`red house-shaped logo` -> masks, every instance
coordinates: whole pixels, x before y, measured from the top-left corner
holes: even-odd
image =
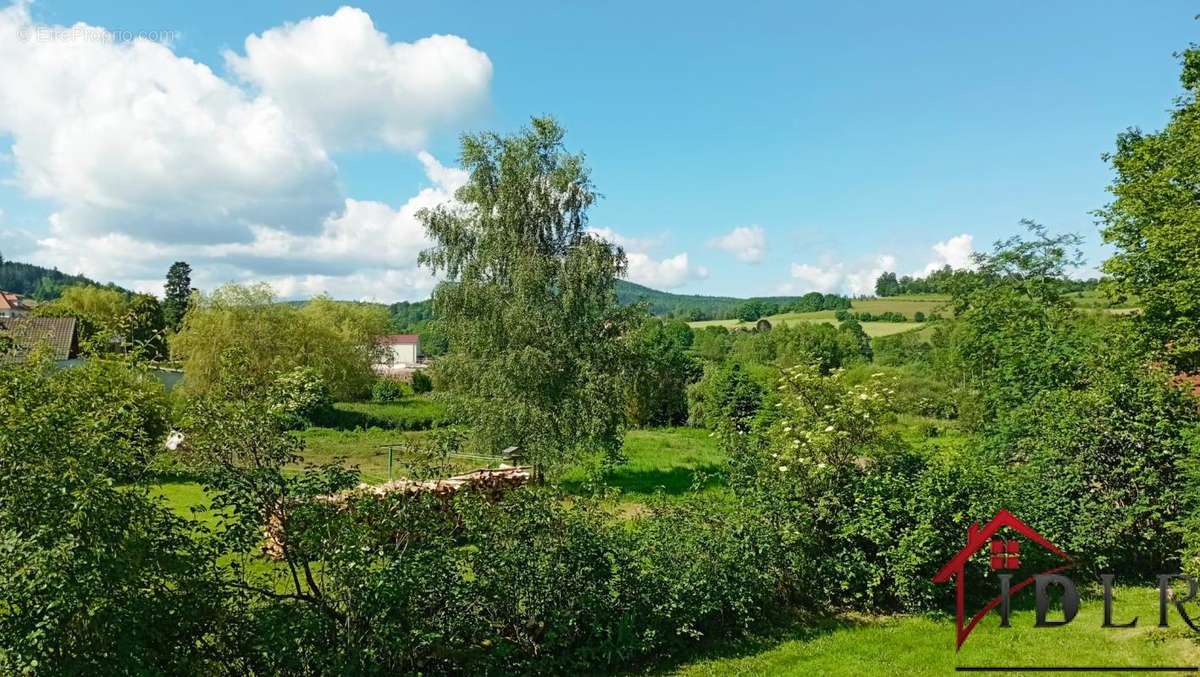
[[[965,584],[964,569],[968,561],[980,551],[988,552],[990,568],[996,571],[1013,571],[1019,569],[1021,560],[1020,541],[996,537],[999,531],[1006,527],[1064,560],[1065,564],[1030,576],[1010,586],[1010,595],[1014,594],[1034,581],[1036,575],[1053,574],[1073,567],[1075,560],[1005,509],[1001,509],[982,529],[977,523],[970,525],[967,543],[933,578],[934,583],[946,583],[953,577],[956,582],[956,650],[961,647],[966,638],[984,616],[1003,601],[999,595],[988,603],[964,625],[964,612]]]

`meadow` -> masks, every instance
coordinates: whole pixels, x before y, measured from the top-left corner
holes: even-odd
[[[924,326],[924,324],[910,321],[918,311],[928,316],[934,313],[948,314],[949,297],[945,295],[922,294],[880,298],[855,299],[851,303],[851,312],[878,314],[889,312],[901,313],[909,318],[910,322],[881,322],[869,321],[860,323],[867,335],[872,337],[885,336],[900,333]],[[802,313],[781,313],[765,317],[774,326],[782,323],[795,322],[821,322],[837,325],[835,311],[827,310]],[[747,329],[753,328],[755,323],[733,319],[692,322],[688,324],[695,330],[710,326]]]

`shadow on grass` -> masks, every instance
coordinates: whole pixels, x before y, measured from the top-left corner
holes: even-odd
[[[656,468],[638,469],[621,466],[605,474],[603,480],[605,485],[620,490],[624,495],[639,496],[650,496],[660,493],[670,496],[681,496],[699,490],[705,490],[725,486],[724,467],[717,464],[705,464],[697,467],[678,467],[667,469]],[[579,493],[585,490],[586,479],[573,477],[562,481],[561,486],[570,493]],[[702,478],[702,482],[697,486],[697,478]]]
[[[764,621],[763,627],[743,636],[719,638],[680,648],[669,654],[648,660],[623,674],[669,675],[677,671],[685,665],[701,662],[743,658],[763,653],[789,641],[809,642],[838,631],[869,625],[871,620],[852,617],[824,617],[795,615]]]

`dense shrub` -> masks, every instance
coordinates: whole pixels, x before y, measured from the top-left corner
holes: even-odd
[[[700,381],[688,388],[688,419],[690,425],[715,429],[727,425],[736,430],[748,430],[761,407],[766,389],[764,385],[737,362],[721,367],[709,367]],[[768,370],[768,374],[774,375],[773,370]]]
[[[419,394],[427,393],[433,391],[433,382],[429,375],[423,370],[418,369],[413,372],[411,379],[411,386],[414,393]]]
[[[599,505],[584,501],[563,502],[554,492],[524,489],[491,500],[470,492],[454,499],[451,513],[434,498],[358,494],[339,510],[322,504],[298,522],[290,537],[325,555],[322,568],[325,593],[334,613],[322,614],[317,603],[299,604],[290,615],[278,614],[271,604],[255,613],[264,625],[262,653],[271,657],[266,672],[283,671],[485,674],[572,674],[620,669],[637,659],[690,644],[700,637],[715,638],[749,629],[778,603],[780,570],[765,523],[750,516],[695,501],[657,505],[627,526],[617,522]],[[291,645],[297,636],[308,641]]]
[[[209,553],[190,537],[186,523],[152,500],[144,488],[119,484],[142,473],[166,430],[161,386],[143,370],[123,363],[94,361],[76,369],[60,370],[46,364],[9,364],[0,366],[0,417],[17,424],[0,427],[0,622],[0,672],[7,674],[194,674],[219,670],[223,610],[236,602],[216,592]]]
[[[1091,384],[1080,390],[1059,389],[1042,392],[1004,418],[989,439],[997,455],[1012,468],[1011,499],[1027,517],[1040,525],[1042,533],[1069,552],[1078,553],[1096,570],[1144,574],[1170,570],[1177,558],[1182,541],[1171,525],[1184,518],[1187,487],[1184,470],[1192,450],[1185,433],[1198,422],[1196,401],[1180,389],[1170,386],[1167,375],[1119,361],[1106,368],[1093,368]]]
[[[987,521],[995,512],[993,481],[1000,471],[988,456],[971,454],[955,459],[929,458],[910,452],[884,425],[895,408],[896,382],[882,373],[854,384],[839,372],[824,378],[814,366],[789,369],[780,381],[774,419],[740,434],[726,435],[723,441],[732,454],[733,484],[741,499],[760,514],[769,515],[780,541],[775,544],[789,574],[786,580],[796,602],[821,608],[922,610],[946,599],[929,581],[937,569],[960,548],[966,528],[972,521]]]
[[[48,363],[14,364],[0,370],[0,407],[4,420],[22,423],[4,427],[9,434],[33,424],[43,415],[49,417],[49,424],[69,433],[74,455],[88,472],[96,472],[125,482],[138,477],[159,450],[168,430],[167,402],[163,387],[147,369],[117,360],[92,359],[75,368],[59,369]]]
[[[400,401],[411,393],[412,389],[404,384],[394,379],[387,378],[383,378],[376,381],[372,388],[372,401],[378,403],[391,403]]]
[[[271,385],[268,396],[270,411],[280,418],[290,428],[305,428],[315,421],[333,404],[325,382],[318,371],[308,367],[297,367],[278,376]]]
[[[688,416],[687,387],[701,376],[701,368],[688,352],[688,342],[691,332],[668,331],[668,325],[655,318],[647,319],[629,338],[629,358],[625,376],[626,413],[629,423],[636,426],[655,425],[667,425],[684,422]]]
[[[863,365],[845,371],[842,378],[847,385],[856,385],[867,381],[877,374],[883,374],[893,379],[895,392],[891,398],[892,408],[897,413],[931,418],[950,419],[957,418],[960,394],[950,385],[913,368],[892,368],[875,365]]]
[[[876,364],[883,366],[922,365],[928,365],[930,361],[930,356],[933,346],[916,331],[906,331],[901,333],[878,337],[872,339],[873,359]]]

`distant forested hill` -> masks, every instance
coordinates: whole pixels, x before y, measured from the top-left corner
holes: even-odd
[[[778,296],[743,298],[716,296],[676,294],[665,292],[618,279],[615,286],[619,304],[628,305],[644,301],[652,314],[679,318],[691,321],[739,318],[751,320],[762,316],[791,311],[805,312],[850,308],[849,298],[831,294],[810,293],[804,296]],[[431,301],[401,302],[389,306],[397,330],[420,332],[433,317]]]
[[[0,255],[0,290],[12,292],[38,300],[49,300],[57,298],[61,293],[63,288],[75,285],[86,285],[111,288],[125,292],[129,291],[112,284],[102,284],[83,276],[66,274],[57,270],[31,264],[5,260]]]
[[[744,299],[732,297],[676,294],[657,290],[619,279],[615,284],[619,303],[628,304],[645,301],[653,315],[676,317],[690,321],[728,319],[745,316],[761,316],[794,310],[798,311],[831,310],[850,307],[849,299],[835,295],[826,295],[814,292],[803,296],[767,296]]]

